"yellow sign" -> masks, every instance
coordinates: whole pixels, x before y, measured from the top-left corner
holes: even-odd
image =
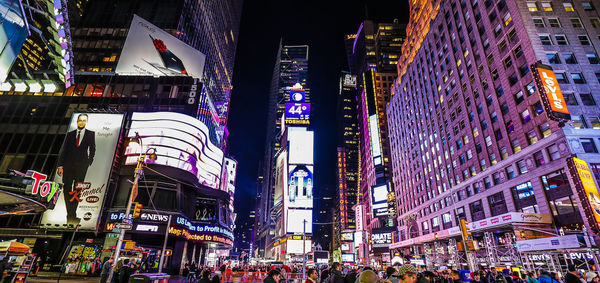
[[[582,185],[595,217],[597,223],[600,223],[600,196],[597,188],[592,174],[587,164],[584,160],[574,157],[572,159]]]
[[[131,250],[135,248],[135,246],[136,242],[132,241],[126,241],[124,249],[127,250]]]

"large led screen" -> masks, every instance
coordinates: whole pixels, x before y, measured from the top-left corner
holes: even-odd
[[[209,140],[209,129],[200,121],[184,114],[169,112],[152,112],[148,113],[136,112],[132,114],[132,120],[128,135],[132,139],[137,133],[141,136],[143,146],[141,150],[145,152],[150,148],[154,148],[158,157],[156,161],[148,160],[146,162],[173,167],[187,171],[196,176],[200,184],[218,190],[224,156],[222,151]],[[126,165],[136,164],[140,149],[139,145],[131,143],[126,149]]]
[[[354,258],[354,254],[342,254],[342,262],[355,262]]]
[[[116,68],[116,73],[122,75],[170,76],[189,76],[202,79],[206,56],[199,51],[138,16],[134,15],[127,37]]]
[[[4,82],[28,35],[27,24],[23,16],[20,1],[14,0],[0,0],[0,78],[0,82]]]
[[[309,131],[305,128],[288,128],[288,137],[287,137],[289,145],[289,164],[305,164],[312,165],[314,161],[313,159],[314,153],[314,132]]]
[[[287,253],[290,254],[300,254],[307,253],[311,252],[312,248],[311,240],[304,240],[305,244],[304,251],[302,245],[303,240],[287,240]]]
[[[97,221],[101,212],[109,175],[115,155],[116,145],[118,141],[123,119],[123,114],[107,114],[75,113],[72,117],[59,157],[57,171],[53,181],[63,183],[63,193],[52,210],[47,210],[43,215],[41,222],[47,228],[65,228],[63,224],[81,225],[80,229],[96,231]]]
[[[275,179],[274,192],[273,201],[275,207],[279,206],[283,200],[284,192],[287,188],[287,173],[286,152],[284,151],[278,155],[276,163],[275,172]]]
[[[379,126],[377,118],[377,115],[371,115],[369,118],[369,127],[371,143],[372,155],[374,161],[374,165],[378,165],[382,164],[381,155],[382,150],[379,135]]]
[[[286,208],[313,208],[313,186],[314,182],[313,175],[313,166],[299,165],[288,165],[288,171],[287,190],[284,190],[284,199]]]
[[[301,233],[312,234],[312,209],[287,209],[286,212],[287,226],[286,233]]]
[[[286,103],[285,108],[285,124],[310,124],[310,103]]]
[[[388,204],[387,197],[389,192],[387,184],[375,186],[371,187],[371,203],[373,215],[376,217],[379,217],[388,215]]]

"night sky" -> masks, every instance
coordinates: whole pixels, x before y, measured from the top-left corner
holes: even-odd
[[[361,21],[367,18],[376,22],[392,22],[396,17],[402,24],[408,21],[408,0],[369,1],[343,0],[297,1],[284,0],[274,1],[260,1],[244,0],[234,72],[228,127],[230,133],[229,140],[229,152],[238,162],[238,168],[235,201],[235,209],[238,216],[236,223],[239,228],[245,222],[251,221],[249,214],[255,204],[251,199],[255,196],[257,187],[255,182],[259,169],[259,163],[263,158],[264,151],[268,94],[280,37],[286,45],[309,44],[309,63],[308,86],[311,91],[312,109],[311,118],[312,128],[315,132],[315,222],[328,222],[332,220],[328,217],[318,217],[318,210],[329,209],[334,205],[333,200],[323,200],[324,197],[334,197],[336,182],[336,133],[337,129],[335,115],[340,72],[348,69],[343,39],[345,34],[356,33]],[[323,245],[327,240],[315,230],[314,239]],[[242,236],[236,230],[236,237]]]

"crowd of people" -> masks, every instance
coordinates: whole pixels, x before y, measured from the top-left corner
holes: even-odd
[[[330,268],[320,270],[308,269],[304,283],[464,283],[468,281],[472,283],[600,283],[600,278],[597,272],[578,270],[575,265],[569,265],[567,273],[563,276],[557,273],[541,270],[536,273],[532,272],[511,272],[507,269],[500,271],[494,268],[472,272],[447,269],[440,269],[436,271],[419,270],[414,266],[409,264],[392,266],[380,271],[369,267],[353,268],[344,267],[336,262]],[[285,276],[285,270],[275,268],[270,270],[262,283],[287,283],[291,279]]]

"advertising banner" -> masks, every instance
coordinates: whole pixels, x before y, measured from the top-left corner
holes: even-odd
[[[305,130],[307,128],[295,127],[288,128],[289,157],[289,164],[314,164],[314,132]]]
[[[0,0],[0,78],[0,82],[4,82],[6,79],[8,74],[28,35],[28,31],[27,24],[22,13],[21,1]]]
[[[170,34],[138,16],[134,15],[126,40],[115,71],[120,75],[167,76],[189,76],[202,79],[206,56],[199,51],[181,41]]]
[[[388,200],[387,202],[389,190],[387,183],[382,185],[378,185],[371,187],[371,200],[372,212],[375,217],[387,216],[389,212],[388,211]]]
[[[541,238],[528,240],[516,241],[516,247],[519,252],[538,251],[546,250],[565,249],[573,249],[578,248],[585,247],[585,241],[580,241],[579,235],[568,235],[564,236],[560,236]]]
[[[364,230],[364,221],[363,206],[359,204],[356,204],[354,208],[355,212],[356,226],[356,231],[360,231]]]
[[[127,136],[133,138],[138,133],[142,139],[143,149],[137,144],[130,144],[125,151],[126,158],[125,165],[132,165],[137,163],[137,159],[141,150],[145,151],[152,147],[156,152],[157,160],[147,160],[146,162],[172,167],[187,171],[196,176],[200,184],[218,190],[220,181],[224,156],[222,150],[211,142],[209,138],[209,129],[205,124],[193,117],[183,114],[171,112],[134,112],[132,116],[132,122]]]
[[[578,184],[577,189],[581,199],[584,204],[584,211],[591,225],[594,225],[597,232],[600,222],[600,196],[591,172],[586,161],[573,157],[569,158],[572,164],[569,169],[578,176],[574,178]],[[589,208],[585,206],[586,200]],[[572,170],[573,166],[575,170]]]
[[[286,202],[284,207],[291,208],[313,208],[313,166],[308,165],[289,165],[288,182],[288,186],[287,193],[284,197]]]
[[[312,209],[286,209],[286,218],[287,222],[286,233],[301,233],[312,234]]]
[[[558,120],[570,120],[570,113],[567,107],[566,101],[563,96],[559,84],[551,66],[538,63],[531,65],[531,69],[538,75],[534,76],[544,107],[551,119]]]
[[[101,212],[108,180],[114,157],[117,143],[123,120],[123,114],[75,113],[72,117],[59,157],[57,172],[53,181],[63,183],[63,193],[52,210],[47,210],[42,217],[41,223],[50,228],[54,228],[57,223],[61,229],[64,224],[81,225],[80,229],[89,230],[96,230],[97,222]]]
[[[285,103],[285,124],[310,124],[310,103]]]
[[[305,102],[305,90],[301,89],[290,89],[289,98],[290,101],[293,102]]]
[[[285,150],[278,155],[277,160],[275,171],[275,181],[273,201],[275,207],[279,206],[283,200],[284,192],[287,188],[287,171],[286,154]]]

